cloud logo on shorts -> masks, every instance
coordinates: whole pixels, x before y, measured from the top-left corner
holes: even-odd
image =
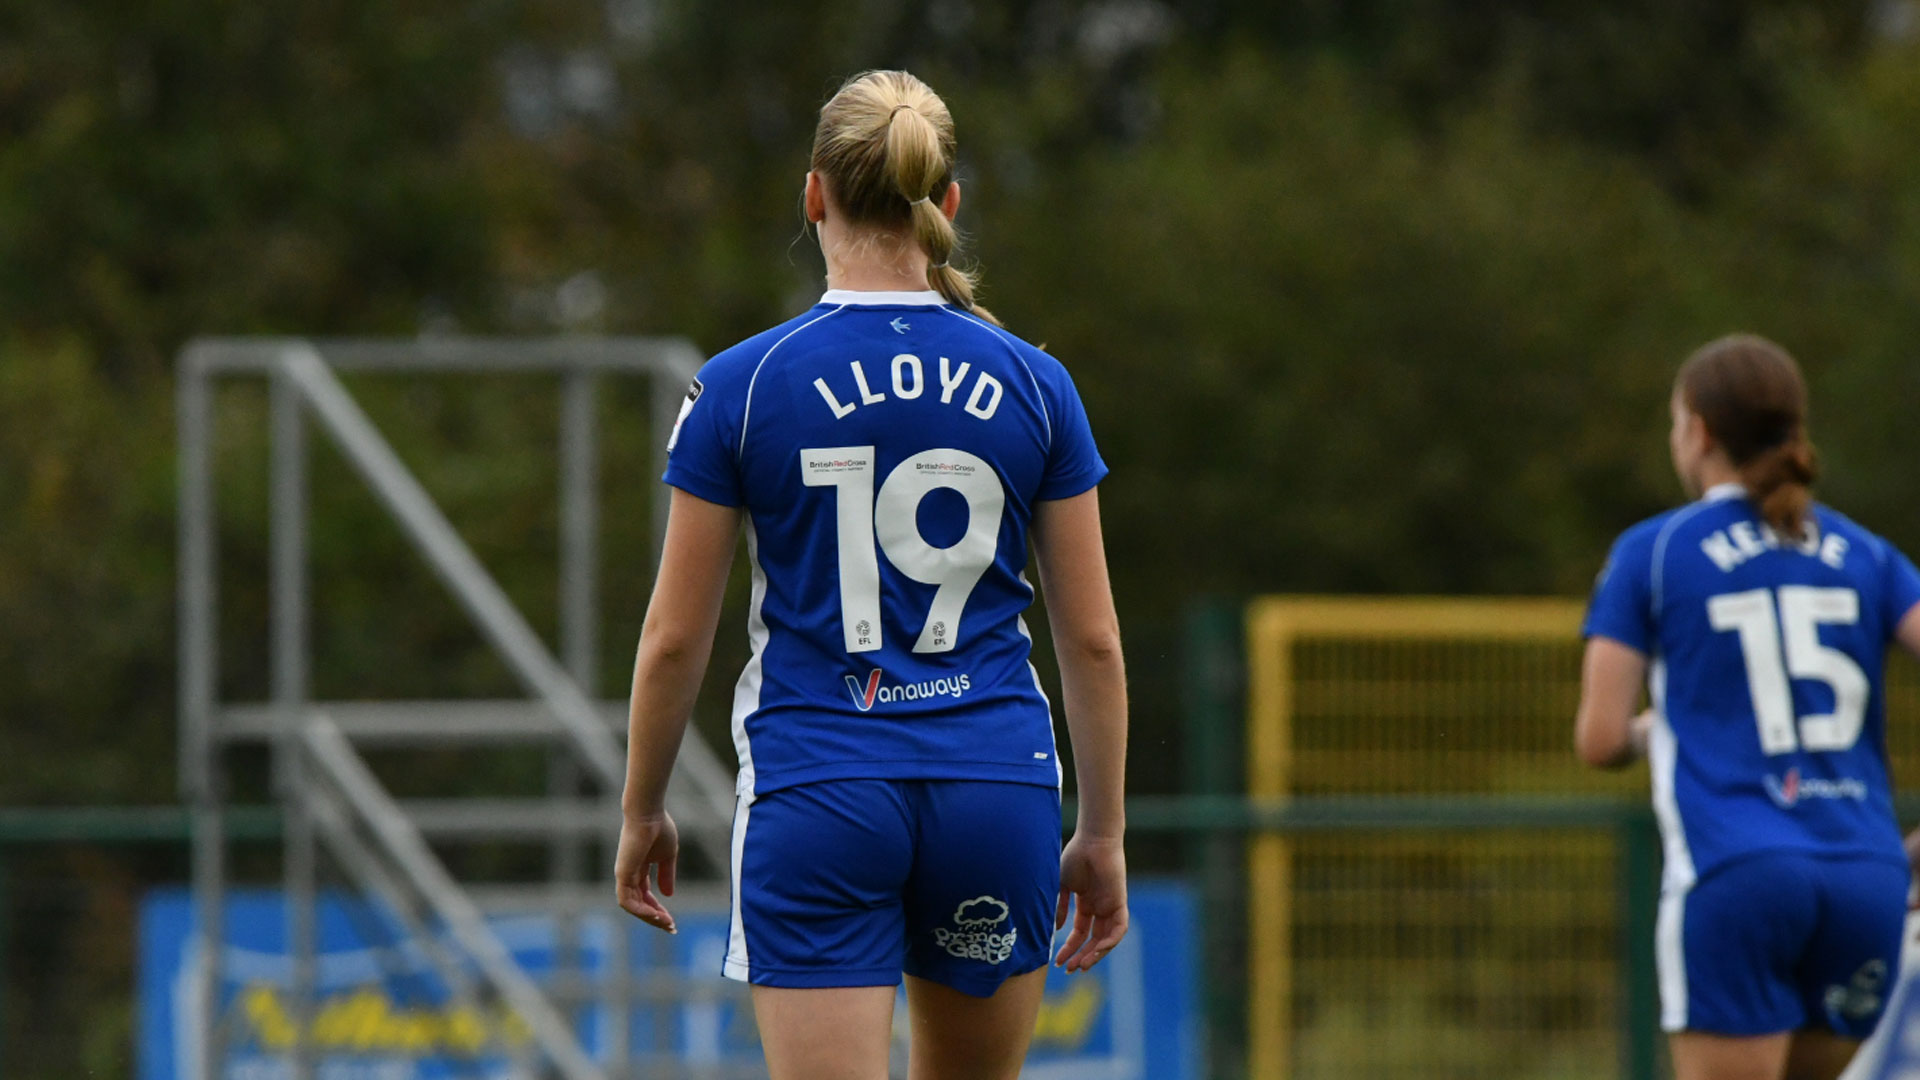
[[[1884,960],[1874,959],[1863,965],[1846,985],[1828,986],[1824,996],[1824,1005],[1831,1021],[1847,1021],[1856,1024],[1871,1021],[1879,1016],[1885,1004],[1884,991],[1889,968]]]
[[[1003,902],[989,896],[982,896],[961,904],[954,916],[954,921],[962,927],[985,927],[1008,920],[1010,908]]]
[[[954,928],[935,928],[934,933],[936,943],[956,958],[977,960],[996,965],[1008,961],[1017,938],[1017,929],[1007,925],[1003,934],[995,930],[1009,921],[1010,909],[1005,902],[986,894],[961,903],[953,915]]]

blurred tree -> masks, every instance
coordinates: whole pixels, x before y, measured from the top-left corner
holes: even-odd
[[[344,4],[309,10],[178,0],[129,14],[30,1],[0,11],[0,406],[11,416],[0,476],[27,509],[9,522],[0,609],[14,628],[8,718],[81,713],[88,719],[34,733],[46,758],[91,764],[3,782],[11,798],[164,798],[170,718],[167,360],[193,332],[680,331],[715,349],[809,302],[820,270],[795,208],[813,110],[845,74],[871,64],[908,63],[946,90],[961,121],[970,209],[996,307],[1073,362],[1118,471],[1110,486],[1121,590],[1140,619],[1163,620],[1194,589],[1578,590],[1616,527],[1669,498],[1656,407],[1675,357],[1734,324],[1775,330],[1809,357],[1837,490],[1867,506],[1899,507],[1886,385],[1905,385],[1913,272],[1910,48],[1867,33],[1867,4],[1521,5],[1033,3],[784,4],[721,20],[700,4],[645,0],[529,5]],[[551,407],[515,391],[365,387],[370,404],[522,604],[550,620],[550,485]],[[449,671],[474,693],[509,685],[351,481],[321,478],[322,684],[369,693],[415,689]],[[233,693],[260,693],[262,488],[236,463],[227,514]],[[615,549],[638,548],[646,483],[624,467],[651,436],[625,406],[612,414]],[[608,654],[621,657],[638,620],[645,567],[614,569]],[[120,760],[95,717],[156,751]],[[1170,708],[1172,676],[1145,675],[1143,698]],[[114,610],[113,633],[53,613]],[[250,468],[258,435],[224,434]]]
[[[1530,127],[1632,151],[1643,158],[1662,180],[1688,192],[1729,159],[1756,151],[1784,119],[1794,81],[1809,71],[1832,72],[1859,58],[1869,40],[1876,0],[1705,0],[1680,4],[1651,0],[1598,4],[1551,0],[1487,3],[1482,0],[1309,0],[1303,3],[1267,4],[1251,0],[1207,0],[1195,6],[1196,22],[1213,41],[1255,40],[1304,55],[1332,49],[1366,73],[1367,84],[1387,90],[1398,107],[1425,124],[1441,122],[1452,108],[1503,86],[1515,94]]]

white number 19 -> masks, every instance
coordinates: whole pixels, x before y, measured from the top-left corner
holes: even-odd
[[[801,472],[806,486],[836,488],[837,542],[843,636],[848,653],[872,652],[882,647],[880,583],[875,541],[895,568],[913,581],[938,586],[913,652],[936,653],[952,651],[959,639],[960,620],[967,600],[996,556],[1005,492],[990,464],[975,455],[958,449],[930,449],[901,461],[874,494],[875,452],[872,446],[802,450]],[[950,547],[935,548],[919,533],[918,509],[923,498],[937,488],[950,488],[966,499],[968,514],[965,534]]]
[[[1778,617],[1776,621],[1774,594],[1765,588],[1714,596],[1707,601],[1708,618],[1715,630],[1738,632],[1762,750],[1769,755],[1789,753],[1803,747],[1809,751],[1838,751],[1852,747],[1861,733],[1870,684],[1860,666],[1845,653],[1819,643],[1818,625],[1854,625],[1859,619],[1859,596],[1853,589],[1785,586],[1778,589]],[[1832,713],[1794,717],[1789,677],[1825,681],[1835,694]]]

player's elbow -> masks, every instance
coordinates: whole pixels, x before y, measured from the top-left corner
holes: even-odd
[[[1118,626],[1109,624],[1090,628],[1067,635],[1065,640],[1057,644],[1064,652],[1080,662],[1094,666],[1115,666],[1121,662],[1122,648]]]
[[[694,658],[697,644],[694,634],[684,628],[663,624],[658,624],[645,627],[640,645],[640,661],[643,666],[658,669],[684,666]]]

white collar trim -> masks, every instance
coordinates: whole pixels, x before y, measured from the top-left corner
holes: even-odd
[[[839,289],[830,289],[823,294],[820,303],[829,305],[884,306],[941,306],[948,302],[939,292],[933,290],[913,291],[874,291]]]
[[[1710,502],[1745,496],[1746,490],[1743,485],[1737,482],[1725,482],[1713,486],[1705,491],[1702,496],[1702,501]]]

